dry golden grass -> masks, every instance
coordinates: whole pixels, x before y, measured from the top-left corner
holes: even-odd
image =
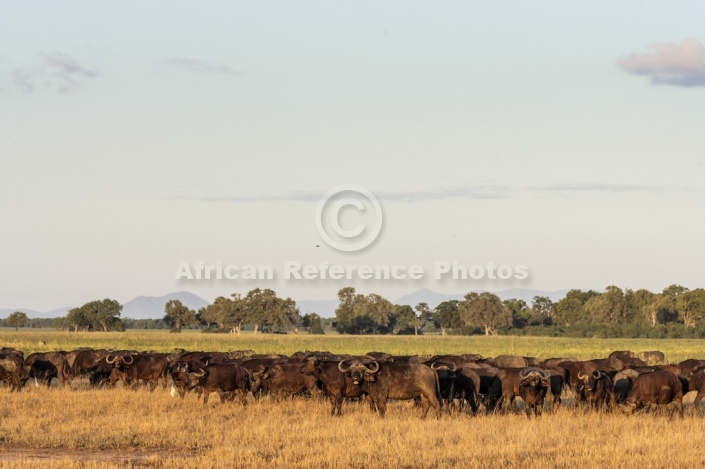
[[[172,399],[160,385],[156,391],[115,389],[92,390],[82,378],[68,387],[36,388],[30,385],[17,394],[0,387],[0,466],[5,467],[218,467],[327,467],[335,468],[468,467],[570,467],[587,464],[597,467],[697,467],[705,465],[705,417],[702,410],[687,406],[684,420],[657,413],[626,416],[619,413],[585,413],[567,405],[540,418],[527,419],[523,414],[470,416],[446,413],[439,419],[420,420],[420,411],[407,402],[391,403],[385,420],[371,413],[367,405],[345,403],[342,418],[329,417],[329,402],[304,398],[282,401],[250,399],[246,408],[236,402],[221,405],[216,395],[207,406],[192,393],[184,399]],[[582,358],[604,356],[613,349],[661,349],[673,361],[702,355],[702,341],[593,340],[493,337],[436,337],[244,336],[147,332],[74,334],[48,331],[0,332],[0,344],[29,351],[67,349],[83,346],[168,350],[175,348],[223,350],[247,349],[288,353],[308,349],[356,353],[379,350],[402,354],[477,352],[487,356],[508,353],[546,357],[572,355]]]
[[[393,403],[385,420],[371,413],[367,405],[346,402],[342,418],[330,418],[328,401],[302,398],[280,401],[250,399],[247,407],[234,403],[204,405],[195,395],[173,400],[160,386],[154,393],[121,389],[105,390],[82,389],[86,383],[76,383],[70,388],[27,388],[16,394],[4,393],[0,429],[0,458],[4,466],[107,467],[114,465],[200,468],[205,467],[481,467],[515,467],[529,465],[541,467],[570,467],[588,462],[593,467],[698,467],[704,465],[705,421],[700,409],[688,408],[684,419],[671,419],[667,414],[625,416],[620,414],[589,413],[566,407],[539,418],[528,419],[522,414],[469,416],[456,414],[422,420],[410,402]]]

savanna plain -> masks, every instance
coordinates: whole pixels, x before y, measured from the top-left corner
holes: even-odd
[[[193,467],[330,467],[334,468],[497,467],[574,467],[580,465],[599,467],[705,467],[705,409],[692,407],[693,394],[687,395],[685,418],[672,418],[669,411],[628,415],[619,411],[593,413],[574,406],[570,393],[564,395],[563,404],[536,418],[527,418],[523,412],[474,415],[444,411],[440,419],[420,419],[421,411],[410,402],[394,402],[383,419],[371,412],[367,403],[345,402],[342,417],[330,417],[330,402],[311,397],[282,400],[248,398],[246,407],[238,401],[223,403],[214,395],[206,405],[194,394],[173,398],[161,385],[151,394],[148,389],[92,389],[84,377],[64,387],[24,387],[19,393],[10,393],[8,387],[0,387],[0,464],[4,467]],[[705,340],[589,339],[531,337],[381,336],[206,334],[190,331],[175,335],[160,331],[114,333],[0,330],[0,345],[30,353],[84,347],[168,351],[178,348],[189,350],[251,350],[257,353],[291,353],[308,350],[355,354],[380,351],[401,355],[477,353],[487,356],[511,354],[548,358],[573,356],[579,359],[606,357],[612,350],[662,350],[668,362],[676,363],[687,358],[705,358]]]

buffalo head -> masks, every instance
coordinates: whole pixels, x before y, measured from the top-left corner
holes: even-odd
[[[376,376],[374,375],[380,371],[380,364],[376,361],[372,361],[367,364],[363,364],[360,360],[354,360],[350,365],[346,366],[345,361],[341,361],[338,365],[338,370],[350,377],[354,384],[358,385],[365,381],[371,382],[376,381]]]

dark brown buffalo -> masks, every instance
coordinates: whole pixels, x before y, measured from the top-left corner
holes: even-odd
[[[315,377],[318,381],[322,383],[326,391],[331,402],[331,416],[340,416],[342,412],[342,403],[346,397],[359,397],[364,394],[359,387],[352,385],[352,380],[339,370],[340,360],[323,359],[317,357],[310,357],[300,365],[298,372]]]
[[[89,376],[89,381],[92,386],[97,387],[108,386],[112,387],[116,382],[120,380],[119,371],[109,364],[107,362],[105,357],[103,357],[96,366],[91,369]]]
[[[140,354],[126,354],[113,358],[110,354],[106,358],[106,362],[116,368],[120,373],[120,378],[125,386],[130,386],[134,389],[140,381],[145,383],[149,383],[150,391],[154,391],[160,379],[162,380],[164,389],[167,385],[167,370],[170,360],[169,354],[161,353],[144,353]]]
[[[200,370],[188,373],[189,379],[187,389],[201,388],[204,395],[204,405],[208,402],[210,393],[214,392],[218,392],[222,404],[226,400],[233,400],[236,393],[240,395],[242,404],[246,406],[246,396],[248,391],[250,391],[250,385],[252,380],[250,372],[243,367],[235,363],[217,363],[208,365]]]
[[[71,375],[74,376],[73,371],[76,355],[77,357],[78,353],[84,350],[92,350],[91,348],[87,347],[83,347],[67,352],[62,352],[65,357],[70,370],[71,370]]]
[[[408,355],[404,356],[393,356],[386,360],[389,362],[400,363],[416,364],[420,364],[426,362],[427,358],[415,355]],[[371,363],[371,361],[367,361],[360,359],[363,357],[358,357],[358,361],[359,360],[364,363]]]
[[[583,388],[588,406],[594,410],[598,411],[604,406],[609,407],[613,401],[614,386],[612,380],[608,374],[602,371],[595,371],[588,375],[579,375],[579,379],[583,382]]]
[[[347,363],[342,361],[339,365],[339,370],[344,373],[370,397],[371,405],[375,406],[381,417],[385,416],[387,400],[391,399],[406,400],[420,398],[424,418],[426,416],[430,407],[434,408],[437,417],[440,416],[439,388],[437,375],[435,371],[423,364],[390,362],[381,364],[375,361],[367,364],[357,360]]]
[[[700,369],[694,373],[690,380],[689,385],[689,391],[698,391],[694,401],[694,406],[697,406],[702,399],[705,398],[705,369]]]
[[[638,357],[645,362],[645,364],[649,366],[663,364],[665,361],[665,356],[663,352],[657,351],[646,351],[638,353]]]
[[[482,366],[472,362],[468,362],[461,356],[437,356],[443,359],[431,360],[425,363],[437,372],[439,383],[439,389],[442,402],[450,404],[457,400],[459,404],[458,410],[462,411],[465,404],[469,405],[473,413],[476,413],[479,405],[479,395],[481,384],[481,379],[476,370]],[[445,359],[449,359],[454,361],[445,361]]]
[[[51,380],[56,377],[61,385],[70,381],[70,371],[67,364],[66,359],[62,353],[58,352],[46,352],[42,353],[36,353],[30,354],[24,362],[23,369],[23,379],[32,378],[39,379],[41,376],[48,386]],[[52,365],[56,369],[52,372]],[[35,361],[38,364],[35,366]]]
[[[594,359],[590,361],[597,365],[597,369],[608,374],[612,376],[626,367],[625,363],[621,359],[614,357],[599,359]]]
[[[563,362],[578,362],[577,358],[571,357],[564,358],[551,358],[547,359],[540,363],[540,367],[545,368],[545,369],[559,366]]]
[[[3,381],[9,384],[11,391],[19,391],[22,384],[23,362],[23,352],[10,348],[3,348],[0,352],[0,381]]]
[[[77,377],[92,372],[106,356],[111,352],[105,349],[95,350],[88,348],[86,349],[79,349],[73,352],[68,352],[72,354],[75,352],[73,364],[71,366],[71,373],[72,377]]]
[[[638,377],[640,372],[633,369],[627,368],[622,370],[616,374],[613,380],[614,386],[614,390],[613,392],[616,404],[621,404],[625,403],[634,381]]]
[[[681,375],[688,380],[690,380],[694,373],[696,371],[701,368],[705,368],[705,360],[693,359],[688,359],[678,364],[681,369]]]
[[[681,383],[677,376],[669,372],[659,370],[653,372],[641,374],[634,380],[631,390],[626,400],[627,405],[632,407],[632,413],[646,406],[656,406],[673,404],[672,414],[678,407],[680,416],[683,416],[683,391]]]
[[[266,388],[274,397],[292,396],[308,392],[312,395],[317,396],[321,396],[321,391],[318,384],[318,380],[315,376],[302,374],[299,370],[301,365],[300,363],[279,363],[272,366],[263,374],[261,387]],[[243,366],[249,363],[249,361],[243,364]]]
[[[528,362],[526,358],[522,356],[502,355],[493,358],[494,365],[498,368],[525,368],[529,366]]]
[[[536,367],[528,367],[521,370],[518,374],[519,381],[518,386],[518,393],[524,402],[526,416],[530,418],[532,410],[535,416],[541,415],[546,394],[550,385],[549,378],[551,377],[547,371]]]
[[[373,358],[375,360],[379,362],[386,361],[393,357],[392,355],[384,352],[368,352],[366,355]]]
[[[496,403],[496,408],[505,412],[511,409],[514,403],[515,398],[519,395],[519,385],[521,381],[519,374],[525,368],[507,368],[499,371],[496,376],[500,381],[499,386],[500,396]],[[489,392],[495,397],[497,393],[497,384],[495,381],[494,387]]]
[[[581,402],[585,400],[585,397],[583,392],[582,381],[578,379],[578,375],[586,375],[592,373],[597,370],[599,372],[597,364],[591,361],[580,361],[576,362],[563,362],[559,364],[560,367],[566,370],[567,374],[566,373],[567,378],[565,383],[573,390],[576,402]]]
[[[677,375],[678,376],[682,376],[682,372],[683,372],[682,368],[678,365],[666,364],[663,364],[659,365],[653,365],[653,368],[658,369],[664,371],[668,371]]]
[[[539,367],[547,371],[550,375],[549,380],[550,385],[549,390],[552,396],[552,403],[559,406],[562,401],[561,395],[566,381],[568,373],[566,369],[559,366],[541,366]]]

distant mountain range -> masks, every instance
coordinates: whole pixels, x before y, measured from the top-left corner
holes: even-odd
[[[139,296],[125,303],[120,317],[136,319],[159,319],[163,317],[165,304],[170,300],[179,300],[186,306],[195,311],[209,304],[206,300],[192,293],[185,291],[171,293],[163,296]],[[5,318],[14,311],[21,311],[26,313],[29,318],[50,318],[66,316],[67,312],[72,308],[66,307],[44,312],[40,312],[24,308],[8,309],[0,309],[0,318]]]
[[[170,300],[179,300],[186,306],[195,311],[209,304],[206,300],[192,293],[185,291],[180,291],[157,297],[153,296],[139,296],[124,304],[121,316],[125,318],[140,319],[161,319],[164,315],[164,304]],[[407,304],[413,306],[425,301],[432,309],[444,301],[462,299],[465,294],[446,294],[435,292],[429,289],[421,289],[396,299],[394,304]],[[507,289],[495,293],[503,300],[511,298],[521,299],[530,303],[534,296],[545,296],[556,302],[564,297],[568,290],[552,291],[545,291],[529,289]],[[296,302],[303,316],[313,311],[323,317],[333,317],[339,302],[336,298],[331,300],[302,300]],[[65,316],[70,308],[66,307],[43,312],[23,308],[9,309],[0,309],[0,318],[5,318],[14,311],[23,311],[31,318],[52,318]]]

